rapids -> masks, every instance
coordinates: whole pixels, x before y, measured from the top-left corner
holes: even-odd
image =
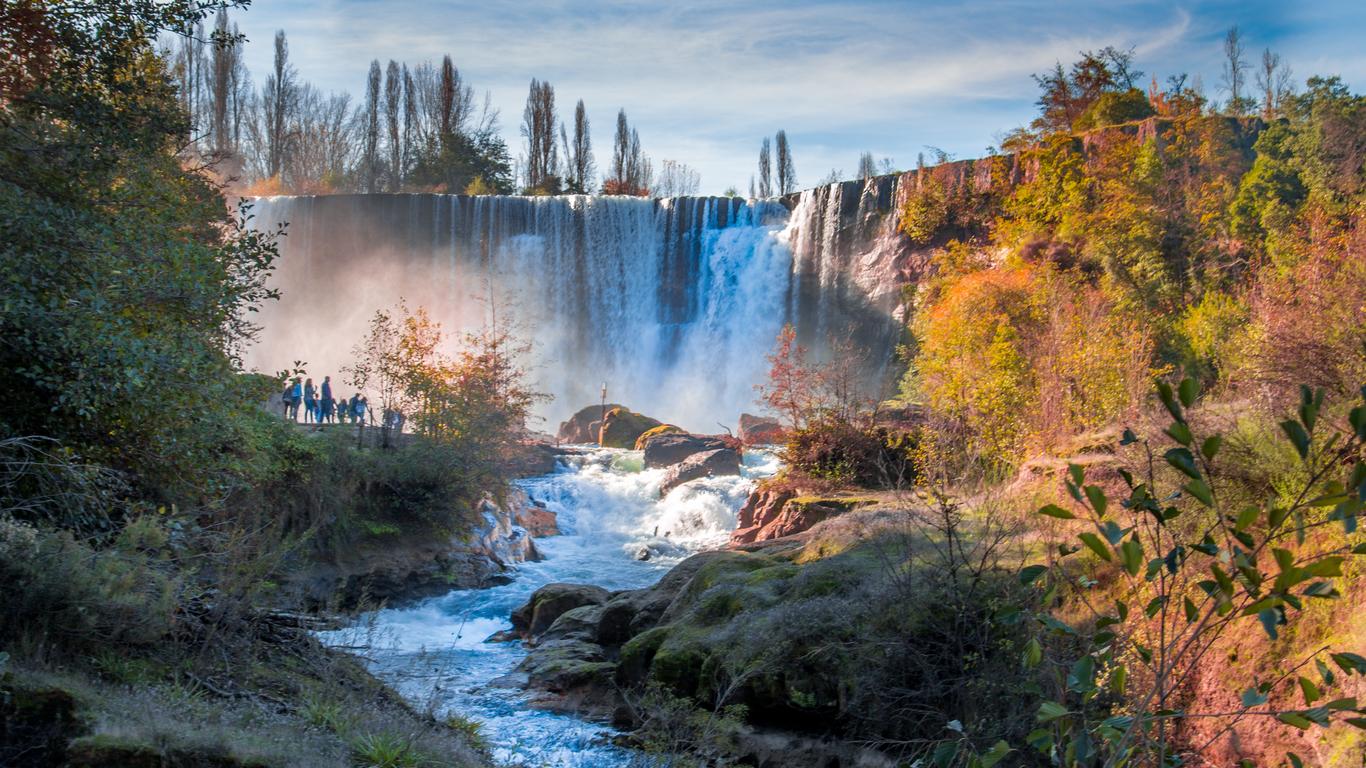
[[[364,617],[353,627],[321,634],[325,642],[354,651],[367,661],[372,671],[420,709],[455,713],[479,722],[499,764],[563,766],[567,768],[613,768],[630,764],[631,754],[608,743],[612,731],[606,726],[529,707],[527,693],[494,682],[514,669],[527,653],[520,642],[485,643],[490,634],[510,628],[509,614],[542,585],[554,582],[592,583],[610,589],[640,588],[652,584],[688,554],[723,544],[734,527],[736,514],[756,479],[775,473],[778,459],[763,451],[747,450],[741,476],[709,478],[681,485],[661,500],[657,495],[664,470],[641,470],[641,452],[591,448],[572,458],[555,473],[519,482],[529,495],[557,513],[561,535],[536,540],[544,560],[517,566],[509,583],[484,589],[459,590],[406,607],[381,610]],[[642,547],[652,551],[649,561],[636,559]]]

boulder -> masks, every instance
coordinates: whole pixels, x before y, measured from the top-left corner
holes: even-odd
[[[581,409],[566,421],[561,423],[556,438],[563,443],[589,444],[598,442],[601,422],[605,413],[615,409],[623,408],[618,404],[607,404],[605,407],[601,405],[591,405]]]
[[[631,411],[623,407],[616,407],[608,411],[600,427],[598,443],[605,447],[633,449],[638,439],[646,432],[662,424],[657,420]]]
[[[784,442],[784,429],[778,420],[769,417],[757,416],[746,413],[740,415],[739,424],[739,438],[745,445],[772,445]]]
[[[514,514],[514,520],[515,524],[525,529],[530,536],[538,538],[559,535],[556,514],[545,506],[542,502],[531,500],[528,504],[518,507]]]
[[[635,450],[644,450],[650,441],[659,436],[671,434],[686,434],[685,430],[671,424],[663,424],[646,431],[638,438],[634,447]]]
[[[720,438],[701,436],[679,432],[659,434],[641,439],[641,447],[644,452],[643,464],[646,469],[668,467],[679,463],[690,456],[703,452],[730,447]]]
[[[524,638],[533,640],[541,635],[564,614],[582,606],[599,605],[607,601],[609,594],[605,589],[593,585],[558,583],[552,583],[537,589],[526,603],[512,612],[511,617],[514,631]]]
[[[794,491],[761,489],[752,493],[737,517],[737,528],[732,534],[729,545],[733,547],[780,538],[803,532],[820,522],[852,510],[876,503],[876,499],[852,498],[817,498],[797,497]]]
[[[662,497],[678,486],[693,480],[714,476],[731,476],[740,474],[740,458],[737,452],[729,448],[720,448],[691,455],[669,469],[661,483],[660,493]]]

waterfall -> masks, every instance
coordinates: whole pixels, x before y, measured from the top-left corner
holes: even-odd
[[[247,353],[247,366],[266,372],[284,370],[303,360],[310,376],[332,375],[337,382],[372,313],[404,299],[410,307],[423,306],[449,330],[475,329],[495,311],[516,321],[534,348],[533,381],[554,399],[543,411],[548,431],[572,411],[598,401],[604,382],[610,399],[657,418],[699,431],[717,431],[717,423],[735,425],[739,412],[756,409],[754,385],[763,379],[774,340],[785,321],[796,323],[804,341],[819,353],[829,337],[844,334],[883,345],[894,327],[889,307],[872,303],[858,252],[865,243],[843,223],[844,196],[832,186],[802,193],[791,214],[781,202],[699,197],[660,199],[582,196],[533,197],[414,194],[275,197],[254,200],[255,226],[264,229],[288,223],[273,283],[282,298],[261,308],[262,339]]]

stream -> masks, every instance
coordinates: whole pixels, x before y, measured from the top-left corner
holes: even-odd
[[[509,583],[484,589],[455,591],[402,608],[381,610],[366,616],[352,628],[323,633],[323,641],[356,651],[369,661],[370,670],[421,709],[455,713],[478,722],[498,764],[576,768],[614,768],[630,763],[632,754],[609,743],[614,731],[608,726],[529,707],[527,692],[494,683],[513,670],[527,654],[520,642],[488,643],[486,637],[510,627],[509,614],[538,588],[552,582],[592,583],[612,590],[648,587],[689,554],[723,545],[735,526],[736,514],[757,479],[777,472],[778,458],[764,451],[746,450],[741,476],[708,478],[687,483],[661,499],[658,492],[664,469],[643,470],[641,452],[591,447],[565,459],[557,473],[518,481],[525,491],[557,514],[561,535],[535,540],[544,560],[517,565]],[[638,559],[647,548],[651,557]]]

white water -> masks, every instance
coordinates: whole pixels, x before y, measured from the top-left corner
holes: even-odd
[[[528,708],[526,692],[492,684],[497,678],[512,671],[527,653],[520,643],[486,643],[487,636],[510,627],[509,614],[539,587],[552,582],[592,583],[612,590],[648,586],[689,553],[723,544],[735,525],[735,516],[756,478],[772,475],[779,467],[773,455],[747,450],[741,477],[708,478],[675,488],[664,500],[657,497],[664,470],[640,470],[641,453],[594,448],[555,474],[521,481],[528,493],[557,513],[562,535],[536,540],[545,560],[518,566],[511,583],[482,590],[459,590],[406,608],[384,610],[366,618],[357,628],[324,633],[324,641],[360,650],[374,671],[418,707],[432,706],[437,713],[454,712],[480,722],[500,764],[592,768],[613,768],[629,763],[629,753],[608,744],[609,728],[572,717]],[[668,554],[641,561],[634,556],[643,546]]]
[[[777,203],[721,198],[648,199],[624,197],[469,197],[448,194],[261,198],[255,201],[256,226],[290,222],[273,283],[282,298],[263,307],[259,319],[265,331],[246,357],[247,367],[273,373],[305,360],[310,377],[339,376],[373,313],[406,299],[410,307],[423,306],[449,330],[471,329],[488,319],[493,307],[517,320],[533,344],[533,374],[538,389],[555,397],[544,410],[547,432],[580,407],[598,402],[605,382],[610,400],[695,431],[715,432],[720,421],[734,428],[741,412],[754,409],[754,385],[762,379],[776,334],[792,315],[793,255],[780,234],[787,222],[787,210]]]

